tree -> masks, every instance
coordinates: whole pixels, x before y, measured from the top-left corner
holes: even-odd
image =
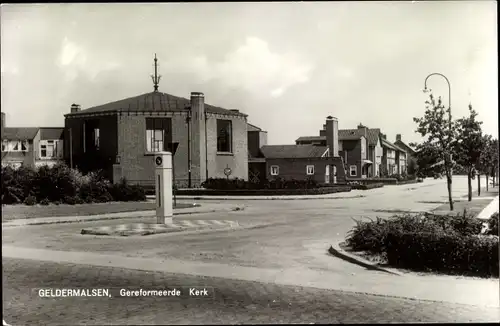
[[[437,102],[431,93],[429,99],[426,103],[426,110],[423,117],[419,118],[414,117],[413,120],[418,126],[416,131],[427,139],[421,144],[421,148],[432,149],[442,163],[442,167],[446,175],[449,203],[451,212],[454,208],[452,194],[452,174],[453,164],[452,157],[454,146],[456,139],[455,125],[451,117],[451,108],[445,109],[439,96]],[[448,115],[448,120],[446,117],[446,112]]]
[[[413,143],[409,145],[416,149],[414,157],[414,160],[416,160],[417,170],[417,177],[431,177],[437,174],[441,174],[444,172],[443,165],[438,163],[442,160],[441,159],[439,152],[437,148],[427,143],[421,143],[419,144]]]
[[[481,127],[482,122],[477,120],[477,112],[469,104],[469,116],[457,120],[456,125],[458,137],[455,143],[455,155],[457,163],[465,168],[467,172],[468,186],[468,200],[471,201],[472,197],[472,177],[476,169],[478,172],[478,191],[480,196],[480,157],[483,150],[484,140]]]
[[[481,153],[479,166],[481,171],[486,175],[486,185],[488,191],[489,189],[489,176],[493,176],[493,182],[495,185],[495,172],[498,165],[498,139],[493,139],[491,135],[486,135],[483,137],[484,147],[482,153]]]

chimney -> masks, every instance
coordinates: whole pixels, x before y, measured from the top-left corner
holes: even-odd
[[[75,113],[80,111],[80,105],[76,104],[72,104],[71,107],[71,113]]]
[[[205,181],[206,177],[207,162],[208,160],[206,146],[206,132],[205,127],[206,123],[205,118],[205,111],[204,94],[201,92],[191,92],[190,100],[191,106],[191,163],[192,179],[194,182],[193,186],[198,186],[198,182],[201,183]]]
[[[1,125],[2,129],[5,128],[6,124],[6,116],[4,112],[1,112]]]
[[[333,116],[328,116],[326,122],[326,139],[327,145],[329,149],[330,155],[332,157],[338,157],[338,122],[337,118],[331,117]]]
[[[396,141],[402,141],[401,138],[402,140],[401,135],[402,134],[397,134],[396,137]]]

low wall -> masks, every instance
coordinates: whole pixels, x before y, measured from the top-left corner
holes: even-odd
[[[310,195],[329,194],[343,192],[351,192],[351,186],[338,186],[336,187],[326,187],[306,189],[271,189],[227,190],[198,189],[184,189],[176,191],[176,195],[183,196],[278,196],[301,195]]]

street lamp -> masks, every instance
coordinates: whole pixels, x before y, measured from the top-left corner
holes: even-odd
[[[448,100],[449,98],[448,112],[448,116],[449,130],[450,132],[449,137],[449,141],[451,142],[452,130],[452,126],[451,105],[451,85],[447,77],[444,75],[440,73],[431,73],[425,78],[424,85],[424,92],[428,92],[427,85],[427,81],[431,76],[435,75],[443,77],[446,81],[448,86],[449,95]],[[452,158],[451,153],[449,153],[449,158],[451,163]]]
[[[452,138],[452,126],[451,105],[451,85],[447,77],[444,75],[440,73],[431,73],[425,78],[424,85],[424,92],[428,92],[427,85],[427,81],[430,77],[435,75],[443,77],[446,81],[448,86],[449,99],[448,112],[449,135],[449,144],[451,144]],[[451,150],[448,154],[448,159],[451,165],[452,161],[452,155]],[[450,179],[452,175],[452,168],[450,165]],[[431,91],[430,88],[429,91]]]
[[[191,116],[191,106],[186,106],[185,109],[188,110],[186,120],[188,130],[188,188],[191,188],[191,130],[190,126]]]

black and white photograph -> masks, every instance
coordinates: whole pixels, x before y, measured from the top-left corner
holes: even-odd
[[[0,5],[1,115],[1,176],[3,325],[122,325],[500,323],[498,63],[497,1],[458,1],[316,1],[96,3],[4,3]]]

